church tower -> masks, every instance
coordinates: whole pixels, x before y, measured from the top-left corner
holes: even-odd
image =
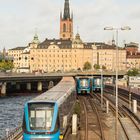
[[[61,12],[60,17],[60,39],[67,40],[68,39],[72,39],[73,37],[73,15],[70,15],[69,0],[65,0],[64,9],[63,17]]]

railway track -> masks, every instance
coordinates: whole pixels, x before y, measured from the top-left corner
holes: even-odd
[[[81,140],[93,140],[91,139],[100,140],[105,140],[104,132],[103,127],[103,126],[99,113],[99,111],[96,105],[92,95],[90,94],[89,96],[85,96],[79,97],[79,100],[82,107],[84,111],[84,115],[83,119],[84,117],[83,123],[84,121],[84,129],[85,131],[84,136],[81,137]]]
[[[121,89],[119,89],[119,93],[118,94],[123,97],[127,99],[129,99],[129,94],[131,94],[131,99],[134,100],[132,99],[137,100],[139,107],[140,105],[140,95],[136,95],[136,94],[130,91],[129,92],[125,90]],[[114,88],[106,88],[105,91],[114,92]]]
[[[118,107],[119,111],[118,120],[122,129],[123,130],[125,135],[125,139],[130,140],[139,140],[140,138],[140,127],[139,123],[140,125],[139,121],[134,118],[132,112],[131,113],[126,109],[127,107],[123,105],[120,101],[119,99],[119,103]],[[108,95],[104,94],[104,100],[109,100],[110,104],[110,108],[112,111],[114,115],[116,110],[115,104],[115,100],[114,96],[110,95]],[[124,114],[124,116],[122,116],[121,117],[120,112]],[[97,98],[100,99],[100,98],[99,94]],[[132,132],[133,130],[133,134],[132,136]]]
[[[132,108],[132,99],[133,99],[137,100],[137,108],[140,113],[140,104],[139,99],[138,101],[135,97],[134,98],[131,93],[132,98],[131,96],[131,99],[129,99],[129,95],[124,94],[120,93],[118,95],[119,99],[120,99],[125,102],[126,102],[127,106],[130,108]],[[113,91],[109,89],[107,90],[106,88],[105,93],[106,93],[112,94],[113,96],[112,92]]]
[[[22,140],[22,136],[23,132],[22,131],[22,127],[21,126],[17,128],[11,132],[10,132],[8,136],[0,140]]]

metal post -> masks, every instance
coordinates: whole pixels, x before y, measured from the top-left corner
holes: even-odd
[[[129,86],[129,109],[131,109],[131,88]]]
[[[91,92],[93,95],[93,78],[94,78],[92,74],[91,83]]]
[[[77,114],[73,114],[72,119],[72,133],[73,135],[77,135]]]
[[[110,101],[106,100],[106,112],[108,115],[109,111],[109,102]]]
[[[137,100],[133,100],[133,111],[136,115],[137,111]]]
[[[109,27],[105,27],[104,30],[112,30],[116,31],[116,119],[115,123],[116,121],[115,128],[116,128],[115,133],[115,140],[118,140],[118,69],[119,71],[118,66],[119,68],[118,61],[119,63],[118,58],[119,60],[118,53],[118,31],[121,30],[130,30],[132,29],[128,26],[124,26],[126,27],[117,28]]]
[[[7,128],[5,129],[6,137],[10,136],[9,135],[9,128]]]
[[[118,65],[119,67],[118,62],[119,62],[118,59],[118,29],[116,29],[116,127],[115,125],[116,129],[115,134],[115,139],[118,140]]]
[[[101,67],[101,108],[103,108],[103,73],[102,64]]]

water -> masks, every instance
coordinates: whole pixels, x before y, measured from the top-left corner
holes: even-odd
[[[20,96],[12,97],[0,98],[0,139],[4,137],[6,135],[6,131],[4,131],[8,128],[11,131],[17,127],[22,124],[23,114],[23,110],[25,102],[26,102],[35,97],[35,95],[30,95],[32,96]]]

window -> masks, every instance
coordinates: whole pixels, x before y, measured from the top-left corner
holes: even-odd
[[[71,24],[69,24],[69,30],[71,33]]]
[[[66,24],[64,22],[63,27],[63,32],[66,32]]]
[[[47,104],[41,103],[37,104],[34,103],[30,104],[29,105],[29,125],[31,130],[50,130],[52,125],[53,116],[54,110],[54,104]]]
[[[63,37],[65,37],[65,34],[63,34]]]

